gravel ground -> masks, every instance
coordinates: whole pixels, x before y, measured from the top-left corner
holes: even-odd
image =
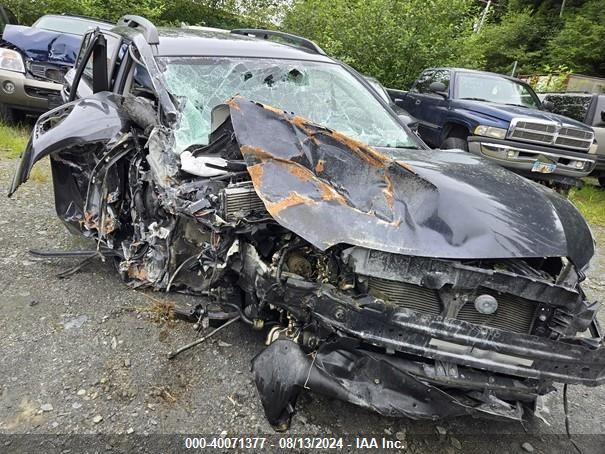
[[[91,247],[89,243],[68,234],[54,213],[51,182],[30,180],[12,199],[0,196],[0,334],[1,361],[0,372],[0,452],[20,452],[17,434],[140,434],[241,434],[276,437],[264,417],[250,373],[250,359],[264,347],[264,336],[238,323],[205,343],[169,362],[166,353],[192,341],[198,336],[190,323],[162,319],[159,302],[187,302],[184,296],[136,291],[125,286],[108,263],[95,262],[69,278],[59,279],[55,276],[75,263],[70,260],[33,259],[27,254],[30,248],[71,250]],[[526,424],[474,419],[469,417],[434,422],[384,418],[344,403],[308,394],[302,396],[288,435],[346,436],[343,451],[354,451],[356,436],[373,434],[378,439],[405,440],[406,452],[420,453],[496,452],[500,454],[520,452],[565,453],[574,449],[565,434],[561,394],[552,399],[545,422],[535,419]],[[584,453],[603,453],[605,426],[605,388],[574,387],[569,390],[572,435]],[[600,281],[605,264],[602,255],[594,266],[586,288],[591,297],[604,299],[605,282]],[[0,159],[0,192],[6,194],[17,160]],[[183,436],[170,439],[174,453],[183,442]],[[605,229],[594,228],[599,243],[605,242]],[[48,162],[43,162],[41,175],[48,175]],[[107,443],[102,451],[111,452],[116,446]],[[267,446],[264,451],[281,451]]]

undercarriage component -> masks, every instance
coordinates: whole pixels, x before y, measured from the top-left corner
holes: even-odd
[[[183,352],[192,348],[197,345],[202,343],[223,329],[229,326],[239,320],[240,320],[240,316],[238,315],[217,328],[207,335],[200,338],[168,354],[168,359],[174,359],[178,355]]]
[[[429,383],[421,365],[408,360],[359,348],[354,339],[344,339],[337,342],[323,344],[316,353],[307,356],[295,342],[278,339],[253,359],[252,366],[255,380],[267,418],[278,431],[287,429],[299,393],[305,389],[346,401],[389,417],[426,418],[448,417],[476,413],[484,413],[521,421],[522,410],[519,404],[511,405],[494,397],[479,396],[475,400],[463,392],[451,393]],[[519,385],[517,396],[513,390],[509,396],[527,400],[531,389]],[[466,380],[469,387],[480,385],[467,378],[458,380],[455,386],[463,386]],[[495,388],[500,380],[493,380]]]

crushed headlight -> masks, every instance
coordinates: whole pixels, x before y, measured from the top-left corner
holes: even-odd
[[[23,59],[20,53],[14,50],[8,49],[0,48],[0,69],[19,72],[24,73],[25,69]]]
[[[494,127],[483,125],[478,125],[474,130],[474,134],[476,135],[490,137],[498,139],[503,139],[506,137],[507,131],[506,129]]]

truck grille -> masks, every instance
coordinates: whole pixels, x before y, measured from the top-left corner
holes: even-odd
[[[554,122],[541,122],[519,119],[513,119],[508,135],[509,138],[515,140],[575,149],[585,151],[589,149],[593,141],[594,136],[593,132],[570,126],[560,126]]]
[[[66,71],[65,69],[56,67],[55,66],[36,63],[32,63],[29,69],[31,73],[35,78],[40,79],[46,81],[53,81],[61,84],[64,82],[63,78]]]
[[[266,212],[265,205],[258,196],[251,183],[247,182],[237,186],[224,189],[222,196],[223,215],[225,220],[232,221],[250,214],[254,212]]]
[[[498,309],[495,314],[488,315],[477,312],[472,301],[465,304],[457,315],[457,319],[478,325],[484,325],[511,332],[529,334],[536,310],[536,305],[530,301],[513,295],[481,290],[482,293],[492,294],[498,300]],[[369,292],[374,296],[402,307],[426,314],[439,315],[442,311],[442,305],[437,291],[412,284],[378,278],[369,277]]]

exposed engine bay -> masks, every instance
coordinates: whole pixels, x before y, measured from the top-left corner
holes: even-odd
[[[161,291],[176,291],[201,296],[195,317],[211,317],[217,305],[223,319],[236,317],[256,329],[266,330],[268,346],[252,360],[252,371],[269,422],[278,430],[287,429],[299,394],[307,388],[391,416],[431,418],[480,413],[521,420],[524,408],[533,408],[538,397],[553,392],[555,382],[593,386],[605,383],[605,353],[595,315],[599,304],[588,301],[580,286],[595,247],[588,226],[571,204],[551,191],[471,156],[416,150],[417,155],[376,149],[296,116],[238,97],[214,109],[209,146],[191,146],[180,155],[173,152],[173,129],[158,122],[154,104],[147,99],[103,94],[63,106],[40,117],[11,191],[25,181],[33,163],[45,154],[51,157],[57,212],[71,230],[95,240],[98,254],[113,259],[122,278],[134,287],[145,286]],[[513,184],[529,192],[525,200],[506,191]]]

